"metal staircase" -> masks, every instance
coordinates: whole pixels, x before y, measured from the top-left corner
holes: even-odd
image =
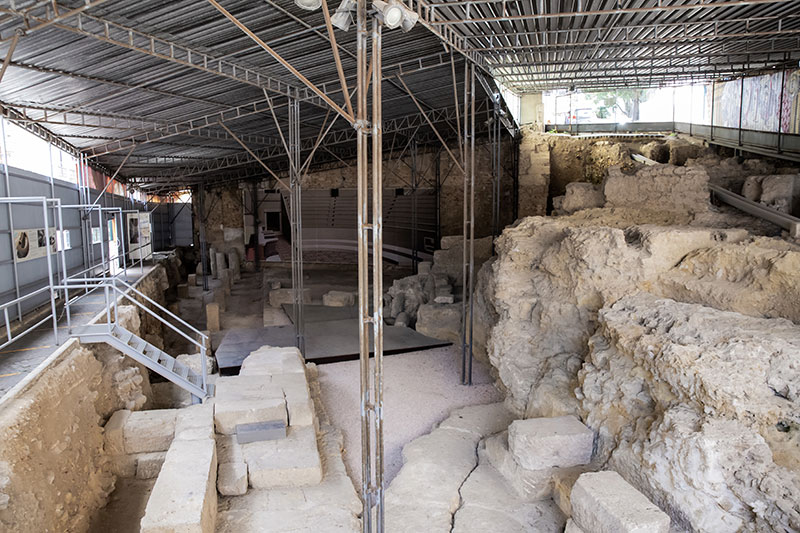
[[[105,292],[106,308],[106,323],[93,324],[73,328],[69,325],[71,336],[76,337],[83,343],[106,343],[192,394],[197,401],[210,395],[211,387],[207,382],[206,344],[208,337],[150,298],[145,295],[123,280],[115,277],[107,278],[88,278],[70,280],[60,289],[93,291],[101,288]],[[123,300],[139,308],[176,332],[197,347],[200,357],[202,371],[198,373],[165,352],[116,323],[118,300]],[[67,315],[69,324],[69,303],[67,303]],[[176,326],[173,321],[181,326]]]

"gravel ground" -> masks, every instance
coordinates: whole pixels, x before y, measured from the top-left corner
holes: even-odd
[[[473,386],[460,385],[461,351],[456,345],[404,354],[393,355],[384,357],[384,449],[385,483],[387,487],[402,466],[401,452],[404,445],[416,438],[429,432],[453,410],[460,407],[501,401],[503,397],[493,384],[487,366],[477,361],[473,365]],[[359,361],[319,365],[319,378],[323,403],[332,424],[343,432],[345,449],[344,458],[348,473],[357,487],[360,487],[361,467]]]

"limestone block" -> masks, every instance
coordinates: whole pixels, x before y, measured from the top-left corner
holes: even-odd
[[[227,308],[226,303],[227,305],[226,290],[221,286],[213,288],[213,301],[219,304],[220,311],[225,311]]]
[[[124,443],[124,427],[131,413],[129,410],[120,410],[113,413],[104,427],[104,450],[107,455],[120,455],[126,453]]]
[[[442,294],[435,297],[434,302],[437,304],[453,304],[454,302],[454,295],[451,293],[447,294]]]
[[[605,204],[605,199],[602,190],[592,183],[574,182],[566,185],[566,193],[561,208],[568,213],[573,213],[580,210],[601,207]]]
[[[573,519],[584,530],[599,533],[668,533],[670,528],[670,520],[668,516],[614,471],[582,474],[575,483],[571,496]]]
[[[243,360],[239,375],[242,376],[250,376],[284,374],[290,373],[305,374],[305,369],[303,359],[298,349],[294,347],[276,347],[264,346],[252,352]]]
[[[418,263],[417,268],[417,273],[421,275],[429,274],[431,271],[432,266],[432,262],[430,261],[422,261]]]
[[[227,496],[234,496],[243,495],[247,492],[248,484],[248,478],[247,465],[242,461],[237,463],[223,463],[219,465],[217,484],[217,488],[220,494]]]
[[[207,329],[211,332],[216,332],[220,331],[220,307],[219,303],[214,302],[206,304],[206,325]]]
[[[193,354],[182,354],[177,356],[176,360],[181,363],[189,367],[193,371],[199,375],[202,373],[202,357],[200,353],[195,353]],[[214,373],[216,366],[216,359],[211,355],[206,355],[206,373],[210,374]],[[207,353],[210,354],[210,349],[207,347]]]
[[[355,296],[353,292],[341,291],[332,290],[323,295],[323,305],[333,307],[342,307],[355,305]]]
[[[535,418],[524,420],[516,420],[509,425],[508,436],[509,449],[517,464],[529,470],[537,470],[553,467],[571,467],[589,463],[592,456],[594,433],[573,416],[550,418]]]
[[[219,252],[215,252],[216,268],[216,277],[220,278],[221,271],[227,268],[226,257],[225,253]]]
[[[213,278],[217,278],[217,256],[215,248],[211,247],[209,249],[209,260],[210,268],[211,272],[210,273]]]
[[[219,278],[222,283],[222,287],[227,297],[231,292],[232,281],[232,277],[231,270],[226,268],[219,270]]]
[[[231,463],[244,462],[244,456],[240,444],[238,443],[235,435],[224,435],[218,434],[215,435],[218,463]]]
[[[158,410],[136,411],[129,414],[124,426],[124,445],[126,453],[132,454],[150,452],[167,451],[173,439],[175,428],[177,409],[162,409]]]
[[[742,186],[741,195],[752,201],[758,202],[761,198],[762,188],[761,184],[765,176],[755,175],[757,176],[750,176],[746,178]]]
[[[460,304],[424,304],[419,307],[417,316],[416,329],[419,332],[434,338],[456,342],[460,342],[461,320],[462,305]]]
[[[520,466],[514,459],[508,449],[507,433],[504,432],[485,439],[485,453],[489,461],[502,475],[519,496],[528,501],[546,500],[552,496],[554,475],[557,469],[553,468],[548,468],[536,470],[528,470]]]
[[[761,185],[760,203],[789,214],[793,213],[800,199],[800,186],[798,183],[800,176],[796,175],[773,175],[771,176],[764,176]]]
[[[239,255],[237,249],[233,249],[228,252],[228,265],[232,272],[232,280],[239,280],[241,277],[241,267]]]
[[[176,417],[175,433],[174,440],[195,440],[209,438],[214,438],[214,406],[212,400],[205,403],[192,405],[178,410]]]
[[[214,416],[216,431],[223,434],[233,435],[237,424],[249,423],[281,419],[287,420],[286,402],[283,391],[280,387],[272,384],[262,376],[241,376],[221,377],[216,380],[216,395],[214,407]]]
[[[188,274],[187,279],[187,284],[190,288],[197,285],[197,274],[192,273],[194,274]]]
[[[167,453],[166,458],[147,504],[140,526],[141,533],[214,533],[217,510],[217,498],[216,483],[217,465],[214,439],[204,439],[203,440],[175,441]]]
[[[395,326],[404,327],[409,327],[410,325],[411,317],[405,312],[400,312],[396,317],[394,323]]]
[[[287,426],[285,420],[276,420],[261,422],[236,425],[236,439],[238,443],[243,444],[260,441],[281,439],[286,437]]]
[[[432,271],[434,273],[445,274],[459,286],[462,285],[463,267],[463,244],[461,235],[443,237],[441,241],[441,250],[434,251],[434,257]],[[491,256],[492,240],[491,236],[483,238],[478,238],[474,240],[475,271],[479,270],[481,265]]]
[[[505,430],[514,418],[503,402],[469,406],[452,411],[449,417],[439,425],[439,429],[451,429],[472,434],[476,439],[486,435],[491,435]]]
[[[178,284],[177,287],[177,294],[178,298],[187,298],[188,296],[188,285],[186,284]]]
[[[286,439],[256,442],[242,445],[243,454],[248,467],[249,483],[252,488],[267,488],[314,485],[322,480],[322,467],[314,427],[305,427],[290,427]]]
[[[141,479],[152,479],[157,478],[166,457],[166,452],[148,452],[150,453],[137,454],[135,455],[136,467],[136,478]]]
[[[271,290],[281,289],[282,285],[281,281],[277,280],[273,280],[269,282],[269,286]]]
[[[116,476],[124,478],[133,478],[136,474],[136,455],[124,454],[115,455],[109,456],[109,470]]]
[[[279,289],[274,289],[269,292],[269,302],[272,307],[279,307],[284,304],[293,304],[294,300],[293,292],[293,288],[283,288]],[[303,289],[302,297],[304,303],[311,303],[311,294],[310,289]]]

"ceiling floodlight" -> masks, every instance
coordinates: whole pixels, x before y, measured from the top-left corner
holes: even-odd
[[[402,32],[408,32],[413,28],[417,22],[419,18],[419,14],[413,11],[404,8],[404,15],[402,23]]]
[[[294,0],[295,4],[300,8],[305,10],[312,11],[319,9],[321,5],[321,0]]]
[[[373,0],[373,6],[376,11],[376,15],[387,29],[394,29],[402,24],[404,17],[404,10],[401,6],[394,2],[387,2],[380,0]]]
[[[352,15],[351,13],[355,6],[355,0],[342,0],[342,2],[331,17],[331,24],[335,27],[343,31],[347,31],[352,21]]]

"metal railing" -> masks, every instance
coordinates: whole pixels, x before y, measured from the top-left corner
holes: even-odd
[[[106,310],[106,320],[109,336],[118,320],[118,297],[111,294],[118,293],[120,297],[129,301],[197,347],[201,356],[202,380],[202,389],[207,392],[207,375],[206,348],[208,336],[203,333],[125,281],[117,277],[108,278],[90,278],[68,279],[65,284],[56,288],[63,289],[83,289],[88,291],[102,288],[105,296]],[[155,311],[132,296],[133,294],[145,301],[158,311],[168,316],[190,331],[196,337],[193,337]],[[71,324],[67,324],[71,334]],[[68,308],[70,303],[66,302]]]

